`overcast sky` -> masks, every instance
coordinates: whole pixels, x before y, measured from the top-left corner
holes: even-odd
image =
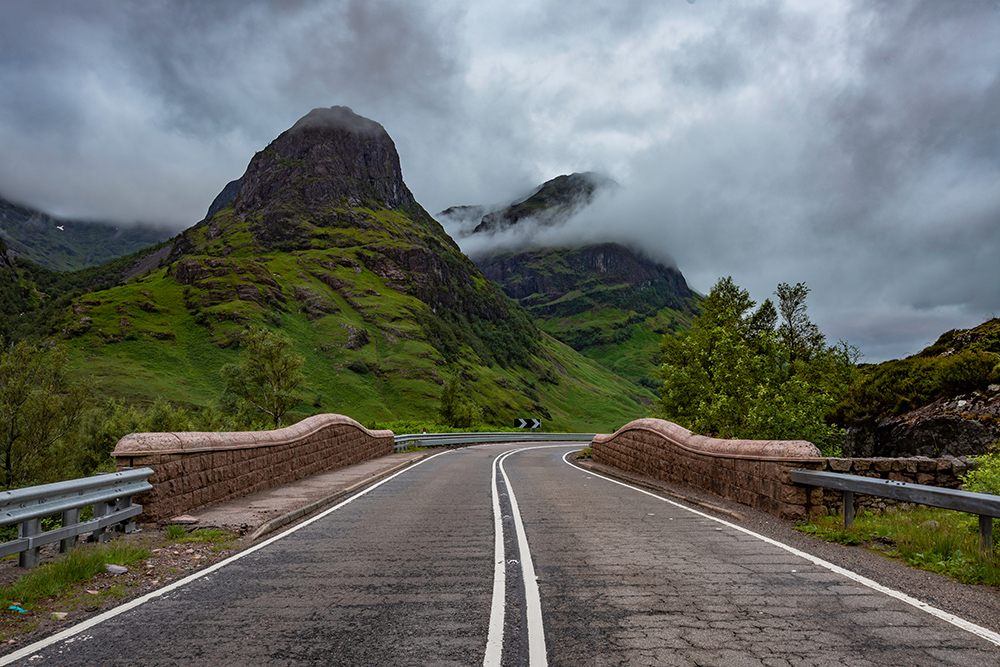
[[[501,3],[440,0],[253,1],[0,0],[0,195],[55,215],[168,224],[178,230],[198,221],[226,182],[241,175],[253,154],[315,106],[345,105],[383,125],[397,144],[407,185],[431,214],[455,204],[506,203],[555,175],[590,170],[605,172],[623,186],[563,229],[558,239],[625,240],[677,265],[693,288],[706,294],[718,278],[730,275],[760,302],[782,281],[810,285],[809,312],[829,338],[858,344],[869,362],[912,354],[950,328],[973,326],[1000,312],[1000,0],[725,2],[718,0],[507,0]]]

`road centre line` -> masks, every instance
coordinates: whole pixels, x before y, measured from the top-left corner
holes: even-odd
[[[944,611],[899,591],[887,587],[850,570],[841,567],[776,540],[769,538],[737,525],[691,508],[643,489],[590,470],[584,470],[573,464],[565,458],[574,452],[566,452],[562,458],[565,463],[583,474],[592,475],[657,499],[689,512],[733,529],[800,557],[816,565],[846,577],[864,586],[887,595],[925,612],[959,628],[978,636],[993,644],[1000,646],[1000,634]]]
[[[491,481],[493,501],[495,536],[495,563],[494,584],[488,640],[483,667],[500,667],[502,656],[506,582],[503,525],[496,474],[499,469],[507,491],[520,554],[520,563],[525,595],[529,651],[529,667],[546,667],[547,659],[539,591],[522,519],[512,486],[503,465],[505,459],[519,452],[536,449],[565,447],[566,443],[557,445],[545,445],[521,448],[498,455],[491,466]]]
[[[448,454],[452,450],[446,450],[423,459],[377,482],[307,520],[256,545],[250,547],[191,575],[91,618],[49,637],[38,641],[10,654],[0,657],[0,667],[31,656],[42,650],[133,609],[154,599],[161,597],[194,581],[210,574],[304,528],[338,510],[382,485],[426,462],[441,455]]]

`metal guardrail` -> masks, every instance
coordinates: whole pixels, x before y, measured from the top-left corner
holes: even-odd
[[[132,502],[132,495],[153,489],[147,480],[154,472],[150,467],[61,482],[0,492],[0,526],[19,524],[18,539],[0,543],[0,557],[18,553],[20,567],[35,567],[38,563],[40,546],[57,541],[61,542],[60,551],[64,552],[74,547],[77,536],[91,531],[93,541],[105,541],[110,537],[106,528],[119,524],[122,532],[133,532],[135,523],[129,520],[142,512],[142,506]],[[42,532],[41,518],[60,514],[62,520],[60,528]],[[93,505],[93,519],[80,522],[81,509]]]
[[[982,554],[991,556],[993,549],[993,518],[1000,518],[1000,496],[861,476],[799,469],[793,469],[790,478],[796,483],[839,490],[843,492],[843,518],[845,528],[853,525],[854,511],[854,494],[871,495],[969,513],[979,515],[979,547]]]
[[[434,447],[455,445],[514,442],[590,442],[595,434],[565,433],[529,433],[507,432],[481,432],[479,433],[432,433],[398,435],[394,436],[395,452],[401,452],[413,446],[424,447]]]

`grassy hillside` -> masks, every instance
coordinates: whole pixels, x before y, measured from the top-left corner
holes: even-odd
[[[443,383],[453,373],[460,373],[467,396],[481,406],[488,422],[505,426],[516,417],[540,416],[550,430],[607,431],[644,414],[652,394],[603,369],[548,336],[539,336],[532,349],[518,351],[518,341],[506,323],[470,322],[470,331],[462,331],[463,313],[434,312],[416,296],[399,290],[399,282],[413,278],[402,273],[399,264],[385,261],[395,248],[405,256],[414,250],[402,238],[413,229],[402,212],[354,210],[352,216],[364,215],[358,227],[330,229],[299,220],[298,250],[268,250],[254,238],[251,221],[241,221],[230,208],[186,233],[176,244],[188,250],[148,273],[116,287],[79,296],[59,313],[48,329],[64,340],[75,369],[93,382],[96,393],[147,402],[158,396],[193,406],[205,406],[223,393],[219,369],[238,358],[238,334],[250,323],[286,331],[306,360],[304,400],[295,417],[327,411],[346,414],[363,422],[429,418],[436,415]]]
[[[689,289],[679,271],[657,264],[616,243],[603,243],[571,248],[533,248],[512,252],[502,252],[478,258],[477,263],[488,277],[497,282],[507,294],[528,310],[539,328],[618,374],[650,388],[659,386],[650,376],[660,359],[660,342],[665,334],[687,328],[699,308],[700,297]]]

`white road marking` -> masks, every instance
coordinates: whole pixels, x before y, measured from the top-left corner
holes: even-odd
[[[505,570],[503,540],[503,528],[496,476],[498,468],[504,480],[511,506],[522,566],[522,576],[524,581],[529,651],[529,667],[546,667],[547,659],[539,591],[524,527],[512,486],[503,466],[504,459],[518,452],[543,448],[565,447],[566,444],[526,447],[506,452],[496,457],[491,468],[491,478],[495,523],[495,569],[489,633],[483,667],[496,667],[501,664],[505,605]]]
[[[525,589],[526,609],[529,649],[529,667],[546,667],[547,659],[539,591],[524,527],[514,492],[503,465],[504,459],[525,449],[518,449],[498,457],[497,461],[508,491],[521,559],[522,576]],[[538,449],[533,447],[528,449]]]
[[[438,456],[449,454],[449,450],[428,457],[394,474],[379,481],[328,509],[290,529],[182,579],[84,621],[76,625],[0,658],[0,667],[25,658],[33,657],[36,653],[110,619],[114,618],[143,604],[171,592],[212,573],[302,529],[336,511],[393,479]]]
[[[497,456],[490,467],[495,536],[494,559],[495,564],[490,621],[486,649],[483,663],[484,667],[497,667],[501,666],[505,604],[505,575],[503,533],[503,519],[501,512],[498,488],[496,480],[496,472]]]
[[[729,522],[688,507],[640,488],[589,470],[588,474],[594,475],[611,482],[657,499],[694,514],[711,520],[777,547],[807,560],[816,565],[846,577],[860,584],[901,601],[966,631],[978,636],[1000,647],[1000,634],[944,611],[899,591],[891,589],[861,575],[785,544]],[[564,462],[576,470],[583,472],[565,458],[574,451],[569,451],[562,457]]]

